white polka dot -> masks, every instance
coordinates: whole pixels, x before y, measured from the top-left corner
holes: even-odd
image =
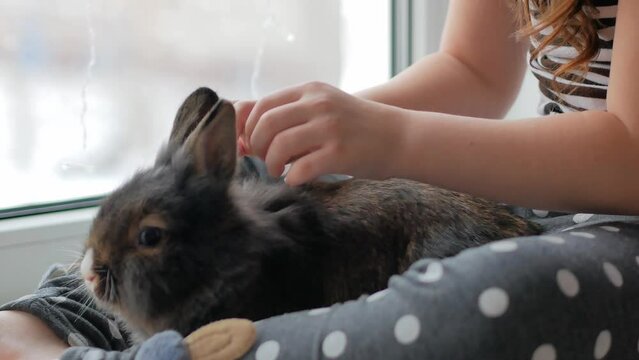
[[[489,247],[492,251],[499,252],[511,252],[517,249],[518,247],[517,243],[513,241],[509,240],[504,240],[500,241],[494,242],[489,245]]]
[[[595,235],[587,232],[570,232],[570,235],[591,239],[594,239],[595,237]]]
[[[557,283],[561,291],[568,297],[573,297],[577,295],[580,289],[579,282],[575,275],[570,271],[566,269],[562,269],[557,272],[556,277]]]
[[[553,345],[549,344],[544,344],[537,347],[532,356],[531,360],[555,360],[556,358],[556,351]]]
[[[70,333],[67,338],[67,341],[70,346],[88,346],[88,342],[82,335],[75,333]]]
[[[611,346],[612,339],[610,331],[604,329],[598,336],[595,343],[594,354],[595,359],[602,359],[608,352]]]
[[[479,307],[481,311],[485,316],[494,318],[503,315],[506,311],[508,307],[509,303],[509,298],[507,293],[503,289],[495,287],[493,287],[483,291],[478,300]]]
[[[611,232],[620,232],[620,229],[618,227],[610,226],[600,226],[601,229]]]
[[[100,360],[104,359],[104,353],[102,350],[96,349],[94,349],[83,355],[82,360]]]
[[[565,239],[562,238],[562,237],[550,235],[541,235],[543,236],[539,236],[539,239],[555,244],[563,244],[565,243]]]
[[[279,356],[280,346],[278,342],[274,340],[270,340],[261,344],[258,348],[255,355],[255,360],[274,360]]]
[[[443,275],[443,265],[439,262],[431,262],[428,266],[425,272],[419,275],[418,279],[422,282],[429,283],[435,282],[441,279]]]
[[[533,209],[532,211],[534,215],[538,216],[539,217],[543,217],[541,218],[548,216],[549,212],[550,211],[544,210]]]
[[[347,344],[347,338],[344,332],[340,331],[334,331],[327,335],[322,344],[322,350],[324,355],[328,358],[337,358],[343,354]]]
[[[612,284],[617,287],[621,287],[623,284],[623,279],[622,275],[616,266],[608,262],[604,262],[603,265],[603,269],[606,275]]]
[[[323,308],[319,308],[311,310],[308,313],[308,315],[313,316],[324,314],[330,312],[330,308],[329,307],[325,307]]]
[[[380,291],[379,291],[369,296],[366,300],[368,302],[373,302],[378,300],[382,298],[387,295],[390,291],[389,289],[385,289]]]
[[[594,216],[594,214],[578,213],[573,216],[573,222],[578,223],[583,223],[587,221]]]
[[[122,339],[122,336],[118,327],[114,322],[109,320],[108,323],[109,329],[112,336],[113,337],[117,339]]]
[[[420,333],[420,323],[418,319],[415,315],[410,314],[402,316],[395,324],[394,331],[395,337],[400,344],[407,345],[413,343],[418,337]]]

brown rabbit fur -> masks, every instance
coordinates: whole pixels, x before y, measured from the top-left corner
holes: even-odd
[[[256,320],[288,312],[329,305],[382,289],[391,275],[404,271],[412,262],[423,257],[444,257],[453,255],[464,249],[494,240],[539,233],[537,226],[511,214],[507,208],[482,199],[407,180],[393,179],[382,181],[354,179],[336,183],[313,183],[293,188],[276,181],[265,181],[243,173],[236,164],[236,140],[234,107],[207,88],[200,88],[188,97],[178,112],[168,145],[160,152],[153,167],[141,171],[105,199],[93,224],[86,246],[91,255],[89,266],[98,278],[93,294],[99,304],[118,314],[143,337],[165,329],[175,329],[185,335],[202,325],[223,318],[238,317]]]

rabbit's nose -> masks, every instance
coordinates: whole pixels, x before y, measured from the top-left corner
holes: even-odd
[[[96,281],[97,275],[94,273],[93,273],[86,275],[84,278],[85,281],[89,283],[94,283]]]

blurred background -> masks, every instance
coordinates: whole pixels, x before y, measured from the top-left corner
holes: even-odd
[[[198,86],[209,86],[225,98],[236,99],[258,98],[282,87],[312,80],[324,81],[348,91],[354,91],[380,83],[389,78],[391,53],[390,0],[197,0],[191,1],[153,0],[0,0],[0,175],[0,209],[104,195],[118,185],[137,168],[151,163],[159,146],[167,137],[175,112],[184,98]]]

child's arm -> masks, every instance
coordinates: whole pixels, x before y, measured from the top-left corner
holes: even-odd
[[[34,316],[26,313],[14,311],[0,311],[0,359],[12,360],[13,359],[58,359],[68,346],[53,333],[41,320]]]
[[[426,113],[409,115],[406,150],[399,159],[398,174],[513,203],[534,207],[612,213],[639,214],[639,69],[637,65],[639,61],[639,2],[635,0],[619,0],[607,102],[608,112],[587,111],[513,122],[496,122]]]
[[[639,214],[639,100],[639,72],[636,66],[639,60],[639,21],[639,3],[635,0],[620,0],[617,20],[608,97],[608,112],[589,111],[516,121],[498,121],[429,112],[410,111],[350,96],[326,85],[314,84],[284,90],[257,102],[247,119],[244,136],[248,139],[251,152],[265,159],[271,174],[279,174],[286,162],[296,159],[287,176],[287,183],[297,185],[327,173],[346,173],[361,177],[383,178],[391,176],[405,177],[509,203],[536,208],[613,213]],[[456,97],[462,107],[465,99]],[[484,6],[498,6],[493,2]]]
[[[408,109],[439,112],[477,117],[500,118],[506,114],[518,94],[526,67],[526,54],[529,44],[528,39],[516,40],[515,33],[517,29],[512,12],[505,1],[497,0],[482,1],[452,0],[450,4],[440,51],[425,57],[386,83],[360,92],[356,95],[364,99]],[[238,145],[238,150],[241,155],[252,153],[245,132],[247,118],[254,108],[256,101],[236,101]],[[265,105],[262,99],[259,106]],[[249,124],[249,129],[256,124]]]
[[[556,115],[545,118],[502,122],[429,113],[410,114],[405,129],[404,143],[394,166],[394,176],[407,177],[492,199],[533,208],[585,212],[639,214],[639,134],[629,128],[624,120],[613,112],[589,112]]]
[[[515,34],[517,28],[512,11],[506,1],[496,0],[452,0],[450,4],[441,44],[440,51],[422,59],[385,84],[360,92],[358,95],[367,99],[409,109],[439,112],[479,117],[500,118],[506,114],[518,94],[526,68],[526,55],[529,45],[527,38],[517,41]]]

